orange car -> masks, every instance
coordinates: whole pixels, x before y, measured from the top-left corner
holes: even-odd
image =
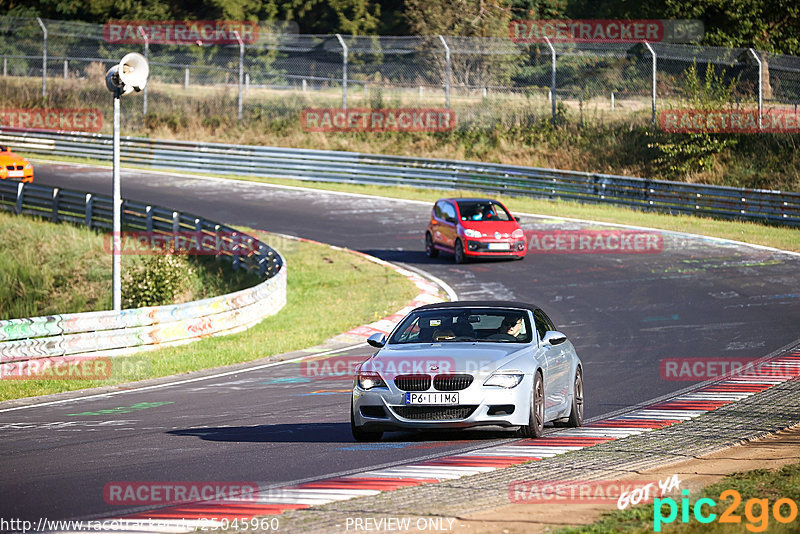
[[[19,179],[23,182],[31,183],[33,181],[34,173],[32,164],[26,159],[10,151],[8,147],[0,145],[0,179]]]

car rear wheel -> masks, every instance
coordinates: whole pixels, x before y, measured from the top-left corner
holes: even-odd
[[[459,238],[455,243],[454,254],[454,260],[456,264],[460,264],[464,263],[466,259],[464,252],[463,244]]]
[[[529,419],[529,423],[520,427],[517,432],[517,437],[534,438],[542,437],[543,433],[544,419],[544,399],[543,382],[541,374],[537,372],[535,376],[533,389],[531,397],[531,402]]]
[[[439,252],[434,246],[432,237],[430,233],[426,233],[425,240],[425,249],[426,255],[430,258],[436,258]]]
[[[565,427],[578,427],[582,426],[584,415],[584,397],[582,377],[582,371],[578,367],[575,377],[573,397],[572,399],[570,417],[554,421],[554,426]]]
[[[584,397],[582,377],[582,372],[579,367],[576,372],[572,404],[572,410],[569,418],[567,422],[567,426],[572,427],[578,427],[582,426],[584,415]]]
[[[370,442],[379,441],[382,437],[383,432],[377,431],[366,431],[361,427],[355,425],[354,412],[354,408],[351,403],[351,431],[355,440],[359,442]]]

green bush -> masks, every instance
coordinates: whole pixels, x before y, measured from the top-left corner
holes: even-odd
[[[172,255],[155,255],[145,257],[132,269],[126,271],[122,281],[122,299],[124,308],[135,308],[147,306],[155,306],[174,303],[179,295],[187,289],[194,273],[185,257]]]

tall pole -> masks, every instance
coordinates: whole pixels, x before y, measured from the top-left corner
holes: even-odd
[[[113,311],[121,312],[121,203],[120,180],[120,92],[118,88],[114,93],[113,148],[113,201],[112,209],[113,213],[112,234],[112,287]]]
[[[148,36],[141,25],[140,27],[139,25],[138,30],[145,42],[144,55],[146,60],[149,62],[149,40]],[[148,97],[148,90],[146,85],[143,90],[143,115],[147,115]]]
[[[244,43],[240,36],[238,31],[234,30],[234,34],[239,44],[240,51],[239,56],[238,88],[238,121],[241,122],[243,113],[243,71],[244,49]]]
[[[645,45],[651,54],[652,60],[652,86],[651,90],[652,94],[651,100],[652,116],[652,123],[654,129],[656,125],[656,117],[657,81],[657,57],[655,51],[647,41],[643,41]]]
[[[552,119],[555,123],[556,115],[556,52],[554,48],[549,39],[550,38],[545,37],[545,41],[550,49],[551,55],[551,109]]]
[[[343,50],[342,80],[342,108],[347,110],[347,90],[348,80],[347,76],[348,54],[348,48],[346,44],[340,34],[335,34]]]
[[[451,68],[450,49],[443,36],[439,34],[439,38],[443,45],[445,49],[446,69],[446,82],[445,86],[446,98],[446,108],[450,109],[450,98],[451,76]]]
[[[46,26],[42,22],[41,18],[37,17],[37,20],[43,32],[42,64],[42,99],[46,99],[46,87],[47,65],[47,30]]]
[[[758,124],[760,130],[762,127],[763,96],[763,67],[761,59],[753,48],[750,48],[749,51],[755,60],[758,66]]]

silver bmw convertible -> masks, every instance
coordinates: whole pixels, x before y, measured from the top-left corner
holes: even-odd
[[[545,422],[576,427],[582,425],[584,407],[582,365],[571,342],[555,326],[541,308],[526,303],[499,301],[459,301],[421,306],[409,313],[388,336],[373,334],[367,342],[379,350],[356,369],[351,406],[351,427],[354,438],[359,441],[378,441],[385,431],[447,429],[483,426],[496,426],[514,429],[519,437],[541,437]]]

